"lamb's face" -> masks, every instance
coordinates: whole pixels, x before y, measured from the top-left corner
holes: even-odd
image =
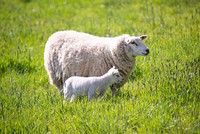
[[[143,44],[142,40],[143,40],[148,37],[145,35],[141,35],[143,36],[135,37],[133,36],[129,37],[128,36],[125,40],[126,45],[125,43],[125,50],[128,56],[133,57],[138,56],[140,55],[145,56],[149,54],[149,48],[148,48]]]
[[[112,68],[111,72],[112,74],[112,78],[115,83],[119,83],[122,82],[122,77],[119,72],[118,69],[116,69]]]

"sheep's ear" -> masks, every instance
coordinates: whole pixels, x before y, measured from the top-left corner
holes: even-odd
[[[113,69],[116,69],[115,65],[114,67],[113,65]]]
[[[146,35],[141,35],[140,38],[142,40],[146,39],[148,36]]]

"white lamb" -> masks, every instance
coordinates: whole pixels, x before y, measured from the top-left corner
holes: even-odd
[[[70,99],[70,103],[71,102],[76,98],[76,96],[84,95],[88,96],[88,101],[89,101],[94,97],[98,95],[99,97],[103,96],[107,88],[111,85],[115,83],[119,83],[122,79],[117,68],[116,70],[115,67],[112,67],[107,73],[102,76],[98,77],[83,77],[75,76],[71,77],[65,81],[64,88],[64,99]]]
[[[72,31],[59,31],[50,36],[46,44],[44,55],[44,62],[45,68],[49,76],[51,84],[55,85],[61,93],[63,90],[63,84],[69,77],[74,76],[82,76],[86,77],[93,76],[101,76],[107,72],[111,68],[116,65],[123,79],[121,83],[114,84],[111,88],[113,94],[115,94],[119,89],[127,80],[133,69],[135,65],[135,58],[140,55],[145,56],[149,54],[149,49],[141,41],[148,37],[145,35],[139,36],[137,37],[128,35],[124,35],[112,38],[103,37],[99,37],[84,33],[80,32]]]

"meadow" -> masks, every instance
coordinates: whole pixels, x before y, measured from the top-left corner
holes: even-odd
[[[200,0],[92,0],[14,0],[0,0],[0,133],[109,133],[115,134],[134,133],[177,133],[184,134],[200,133],[200,24]],[[111,37],[125,34],[136,35],[147,34],[148,38],[144,42],[150,49],[150,54],[145,57],[137,57],[136,66],[131,75],[128,82],[122,87],[118,95],[113,97],[109,89],[102,100],[95,99],[88,103],[86,97],[80,99],[75,102],[63,104],[63,97],[59,96],[57,89],[49,84],[49,80],[44,67],[43,55],[45,44],[49,36],[56,31],[70,29],[81,31],[99,36],[104,36]]]

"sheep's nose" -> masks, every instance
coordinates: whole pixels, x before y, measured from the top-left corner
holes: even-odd
[[[150,52],[149,49],[146,49],[146,53],[149,53]]]

